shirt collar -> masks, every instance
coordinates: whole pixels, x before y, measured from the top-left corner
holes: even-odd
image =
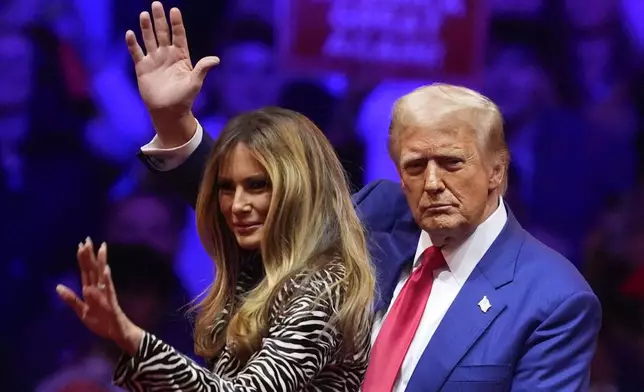
[[[498,208],[482,223],[476,229],[458,248],[448,251],[442,251],[448,267],[454,276],[459,285],[463,285],[475,267],[501,232],[507,221],[507,212],[502,198],[500,198]],[[428,248],[432,246],[432,242],[429,234],[425,231],[421,231],[420,237],[414,261],[414,269],[419,265],[422,253]]]

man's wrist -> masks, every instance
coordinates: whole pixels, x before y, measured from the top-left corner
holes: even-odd
[[[177,116],[168,117],[164,115],[151,115],[153,124],[159,141],[163,149],[170,149],[179,147],[189,142],[193,137],[197,129],[197,121],[191,111],[188,114]]]

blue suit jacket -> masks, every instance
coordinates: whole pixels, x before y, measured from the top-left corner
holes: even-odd
[[[521,227],[508,209],[508,222],[499,236],[471,274],[446,314],[425,350],[407,387],[407,391],[530,391],[567,392],[588,390],[589,370],[601,321],[601,308],[598,300],[576,268],[565,258],[536,240]],[[389,181],[377,181],[368,185],[354,196],[354,202],[368,234],[373,263],[376,267],[379,296],[377,308],[382,309],[388,306],[403,267],[412,262],[420,234],[399,184]],[[214,141],[205,133],[202,143],[183,165],[169,172],[154,171],[157,179],[174,188],[194,206],[202,169]],[[479,308],[478,303],[486,295],[492,307],[485,313]]]

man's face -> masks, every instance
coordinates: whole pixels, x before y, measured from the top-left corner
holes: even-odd
[[[399,161],[399,169],[404,191],[416,222],[424,230],[428,232],[437,246],[441,246],[453,241],[459,242],[486,218],[486,213],[490,213],[492,191],[499,187],[502,176],[500,164],[496,164],[483,150],[475,132],[467,122],[459,120],[455,115],[447,115],[443,120],[436,122],[431,126],[417,127],[402,130],[398,135]]]
[[[269,47],[260,43],[245,43],[230,47],[222,55],[222,62],[218,69],[218,94],[222,96],[221,103],[226,107],[227,115],[235,115],[275,104],[278,83],[274,53]]]

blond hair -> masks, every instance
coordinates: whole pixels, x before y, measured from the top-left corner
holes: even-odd
[[[342,345],[348,354],[354,351],[354,344],[362,329],[369,328],[375,285],[375,278],[368,256],[365,234],[353,206],[345,173],[331,145],[319,129],[305,116],[289,110],[277,108],[266,108],[236,117],[227,124],[217,141],[207,163],[196,206],[198,230],[203,244],[215,261],[216,277],[206,296],[197,306],[198,312],[195,329],[195,350],[198,355],[208,358],[214,357],[227,343],[239,359],[245,360],[260,348],[262,336],[267,334],[269,310],[277,293],[289,279],[302,275],[309,276],[333,260],[341,260],[345,271],[343,280],[337,283],[344,286],[346,294],[332,321],[343,337]],[[223,309],[231,303],[237,281],[242,253],[224,220],[218,204],[217,177],[227,155],[238,143],[243,143],[267,172],[273,191],[260,250],[266,277],[245,296],[243,304],[231,315],[223,332],[212,331]]]
[[[389,128],[388,148],[391,158],[398,164],[398,139],[401,132],[411,127],[428,126],[444,119],[448,116],[456,116],[460,119],[465,120],[476,133],[483,148],[487,151],[495,154],[503,160],[504,170],[501,192],[504,193],[507,188],[507,175],[510,157],[509,150],[505,141],[503,117],[497,105],[485,96],[469,88],[448,84],[436,83],[430,85],[422,86],[403,96],[395,102]]]

